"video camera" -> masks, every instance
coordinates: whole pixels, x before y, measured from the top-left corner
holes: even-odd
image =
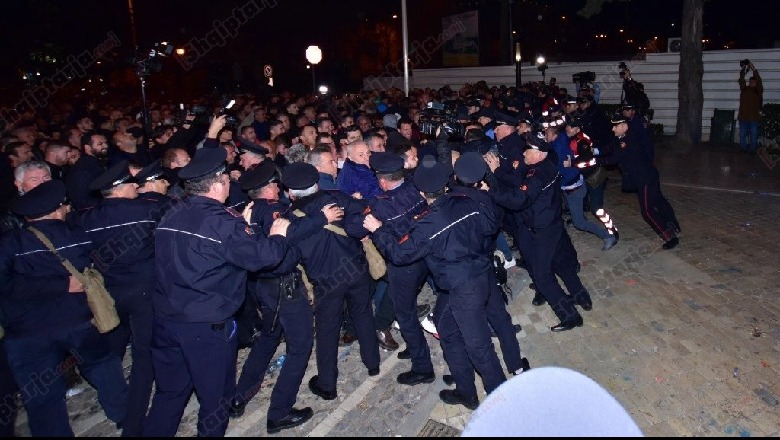
[[[621,78],[625,79],[627,72],[631,73],[630,72],[630,70],[628,67],[625,62],[620,62],[618,65],[620,72],[619,74]]]
[[[436,132],[439,127],[452,139],[463,139],[465,135],[465,125],[458,122],[457,115],[457,104],[451,101],[446,103],[429,102],[427,107],[420,112],[420,118],[418,123],[421,133],[430,136],[436,136]]]
[[[586,71],[584,72],[580,72],[573,74],[572,79],[573,83],[577,84],[581,86],[587,83],[591,82],[595,82],[596,77],[594,72],[590,71]]]
[[[217,117],[224,115],[226,114],[225,127],[233,130],[234,132],[240,124],[240,122],[234,114],[232,110],[235,103],[235,99],[230,99],[218,112]]]
[[[131,65],[135,67],[138,77],[148,76],[152,73],[159,73],[163,67],[163,59],[171,55],[174,49],[174,45],[167,42],[156,42],[152,46],[146,53],[137,48],[135,54],[128,60]]]

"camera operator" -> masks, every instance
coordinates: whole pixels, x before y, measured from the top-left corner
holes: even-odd
[[[185,149],[191,157],[195,152],[193,141],[197,134],[197,130],[193,127],[193,122],[196,114],[188,113],[180,127],[172,126],[161,126],[156,128],[151,134],[150,150],[153,160],[161,159],[169,149],[178,148]]]
[[[630,70],[625,62],[620,62],[618,66],[620,70],[620,76],[623,80],[623,83],[621,97],[621,102],[630,102],[634,104],[640,117],[647,117],[648,120],[652,119],[652,113],[650,110],[650,102],[644,90],[643,84],[633,79]]]
[[[763,87],[761,78],[756,68],[750,60],[746,59],[740,62],[741,69],[738,82],[740,87],[740,101],[738,115],[740,138],[740,150],[752,153],[757,150],[758,127],[761,117],[760,112],[762,107]],[[753,74],[748,83],[746,83],[745,79],[747,72],[752,70]],[[748,135],[750,136],[749,145],[748,144]]]

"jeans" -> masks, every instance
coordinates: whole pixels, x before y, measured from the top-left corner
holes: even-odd
[[[564,191],[565,198],[571,215],[572,223],[578,230],[589,232],[604,240],[609,234],[603,226],[603,225],[588,221],[585,217],[583,211],[583,206],[584,200],[587,194],[587,189],[584,183],[572,191]]]
[[[759,122],[757,121],[739,121],[740,141],[740,149],[751,152],[755,152],[757,149],[757,145]],[[750,137],[750,143],[748,147],[748,133]]]
[[[507,240],[503,232],[499,232],[496,238],[495,242],[496,248],[502,252],[505,257],[507,261],[514,259],[513,255]]]

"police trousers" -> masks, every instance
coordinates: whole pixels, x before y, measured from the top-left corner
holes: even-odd
[[[533,231],[533,250],[534,258],[532,264],[535,283],[538,291],[546,299],[558,318],[562,321],[571,321],[580,316],[574,305],[574,300],[589,302],[590,298],[588,292],[582,284],[576,272],[577,260],[577,254],[561,221],[544,228],[538,228]],[[567,295],[558,282],[556,274],[560,276],[572,296]]]
[[[428,274],[428,267],[423,259],[410,265],[404,266],[396,266],[388,263],[388,293],[392,299],[395,315],[403,338],[406,342],[412,365],[411,370],[416,373],[425,374],[434,372],[428,344],[417,316],[417,300],[418,294]]]
[[[281,278],[260,279],[256,284],[257,301],[260,305],[263,317],[261,335],[252,348],[244,364],[235,392],[235,398],[244,403],[250,401],[259,390],[270,362],[280,343],[282,333],[286,340],[286,358],[272,392],[268,416],[268,420],[276,421],[286,416],[293,409],[301,382],[306,371],[313,346],[313,312],[308,300],[305,286],[299,279],[296,288],[288,294],[283,287]]]
[[[129,380],[129,391],[126,417],[122,425],[123,429],[122,436],[138,437],[142,435],[144,423],[152,391],[154,376],[151,353],[152,330],[154,319],[154,313],[151,298],[151,288],[144,291],[127,291],[127,289],[116,289],[108,288],[115,300],[121,325],[106,335],[112,350],[120,359],[124,358],[127,345],[132,335],[132,365]]]
[[[156,389],[144,430],[144,436],[174,437],[176,433],[186,406],[193,391],[197,394],[200,404],[197,428],[198,436],[209,437],[224,436],[228,423],[228,407],[234,392],[237,354],[236,322],[232,318],[220,323],[184,323],[168,321],[156,317],[153,330],[152,359],[155,373]]]
[[[486,272],[453,289],[440,294],[438,301],[449,301],[442,309],[437,327],[445,359],[456,384],[457,392],[468,399],[478,399],[477,390],[474,381],[474,369],[478,372],[482,378],[485,390],[490,393],[506,380],[492,342],[488,322],[486,309],[492,291],[490,274]]]
[[[21,392],[24,405],[27,411],[30,430],[33,436],[62,437],[72,437],[74,434],[70,426],[66,404],[67,387],[64,373],[76,365],[84,378],[98,391],[98,399],[107,417],[118,424],[125,419],[128,392],[120,359],[111,351],[106,340],[89,321],[88,322],[74,327],[52,329],[49,334],[22,338],[10,338],[5,341],[9,364]]]
[[[346,300],[348,312],[355,328],[360,348],[361,359],[368,369],[378,368],[380,361],[379,350],[375,330],[370,291],[370,277],[366,269],[364,273],[352,273],[340,282],[320,282],[314,279],[316,347],[316,353],[318,373],[318,384],[324,391],[336,391],[338,373],[337,360],[338,354],[338,343],[341,324],[342,311]]]
[[[18,390],[16,383],[7,360],[7,356],[5,348],[5,340],[0,340],[0,437],[5,438],[14,437],[16,416],[17,412],[16,394]]]

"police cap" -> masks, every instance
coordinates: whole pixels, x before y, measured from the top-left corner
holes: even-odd
[[[387,151],[396,152],[412,145],[412,142],[400,133],[396,131],[387,134],[386,149]]]
[[[270,160],[266,160],[255,167],[243,173],[240,179],[241,190],[249,191],[261,188],[273,182],[278,182],[279,180],[278,170],[275,164]]]
[[[420,191],[428,193],[434,193],[443,189],[448,183],[450,175],[450,170],[443,163],[424,161],[416,170],[413,177],[414,184]]]
[[[212,174],[217,175],[223,173],[226,169],[225,163],[227,155],[226,150],[221,147],[205,147],[198,150],[189,164],[182,168],[179,173],[179,177],[184,180],[190,180],[202,178]]]
[[[570,95],[567,95],[563,100],[564,103],[567,104],[577,104],[578,102],[578,98],[575,97]]]
[[[123,160],[107,170],[91,182],[88,188],[91,191],[104,191],[109,190],[122,184],[128,183],[132,178],[129,169],[129,161]]]
[[[487,165],[482,155],[476,152],[467,152],[460,156],[455,163],[454,168],[454,172],[460,181],[466,184],[472,184],[482,180],[487,170]]]
[[[496,125],[508,125],[513,127],[519,125],[519,120],[515,117],[505,113],[496,112],[495,121]]]
[[[158,160],[146,166],[140,171],[136,174],[135,178],[139,185],[142,185],[147,182],[159,179],[166,178],[165,173],[160,161]]]
[[[282,183],[287,187],[294,190],[302,190],[310,188],[319,181],[319,174],[317,170],[314,166],[307,163],[299,162],[287,165],[282,172]]]
[[[622,112],[618,111],[619,112],[614,113],[611,118],[611,122],[613,126],[622,123],[626,123],[627,119],[623,116]]]
[[[584,120],[581,116],[577,115],[573,115],[571,116],[567,116],[567,122],[566,122],[568,126],[573,127],[582,128],[584,124]]]
[[[530,111],[524,111],[518,115],[518,124],[520,123],[524,123],[529,125],[533,124],[535,119]]]
[[[527,148],[538,150],[543,152],[547,152],[551,150],[551,146],[545,139],[544,132],[540,131],[535,132],[531,132],[527,133],[526,140],[526,144]]]
[[[497,113],[494,109],[490,108],[482,108],[471,116],[475,119],[478,119],[482,117],[484,117],[488,118],[492,120],[496,119]]]
[[[51,213],[66,202],[66,187],[60,180],[51,180],[41,184],[23,195],[14,202],[12,208],[13,212],[19,215],[30,218],[38,218]]]
[[[242,143],[239,149],[239,154],[243,154],[248,152],[251,153],[262,156],[270,153],[270,151],[266,148],[262,146],[254,144],[248,143]]]
[[[404,166],[404,159],[397,154],[389,152],[379,152],[371,154],[369,161],[371,168],[378,174],[389,174],[403,170]]]
[[[577,102],[580,103],[593,102],[594,100],[594,98],[590,95],[584,95],[577,98]]]

